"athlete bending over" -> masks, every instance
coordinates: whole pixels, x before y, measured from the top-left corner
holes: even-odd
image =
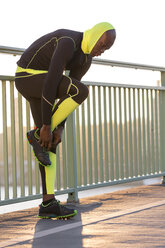
[[[70,209],[59,204],[54,195],[54,188],[56,172],[56,148],[61,140],[62,132],[66,118],[88,97],[88,88],[80,82],[81,78],[85,75],[91,65],[92,57],[100,55],[112,46],[116,37],[116,33],[114,27],[107,22],[103,22],[96,25],[92,28],[84,32],[79,32],[65,29],[61,29],[45,35],[38,39],[28,48],[24,52],[17,64],[18,65],[15,77],[15,81],[16,87],[21,94],[29,101],[32,114],[36,127],[35,129],[28,132],[27,137],[30,144],[32,145],[35,156],[39,164],[41,174],[43,193],[43,201],[39,209],[39,217],[44,218],[58,218],[71,217],[77,214],[76,210]],[[65,70],[70,70],[69,76],[62,75]]]

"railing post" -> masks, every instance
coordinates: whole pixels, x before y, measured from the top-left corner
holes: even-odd
[[[77,179],[77,155],[76,140],[76,136],[75,117],[75,111],[68,117],[67,124],[67,160],[69,168],[68,169],[68,173],[69,179],[68,177],[69,182],[69,186],[70,188],[74,188],[74,192],[68,193],[68,197],[67,202],[77,202],[79,201],[78,196],[78,192],[77,188],[78,184]],[[67,76],[69,76],[70,71],[66,69],[65,74]]]
[[[9,199],[9,176],[8,159],[8,148],[7,127],[7,105],[6,88],[6,82],[4,79],[2,82],[2,105],[3,123],[3,151],[4,169],[4,177],[5,195],[5,199]]]
[[[159,110],[160,126],[160,168],[161,172],[165,172],[165,153],[164,149],[165,143],[165,91],[161,90],[163,91],[160,91],[159,102]],[[161,72],[161,86],[165,87],[165,72]],[[163,183],[164,185],[165,181],[165,176],[163,176],[162,184]]]
[[[67,202],[77,202],[79,201],[78,197],[77,182],[77,154],[76,143],[76,139],[75,116],[75,112],[74,112],[68,117],[67,126],[67,158],[68,166],[69,186],[70,188],[74,188],[74,192],[69,193],[68,196]]]

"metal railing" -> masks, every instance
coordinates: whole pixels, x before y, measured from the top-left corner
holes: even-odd
[[[57,160],[57,176],[55,189],[56,195],[66,193],[69,195],[68,200],[78,200],[78,192],[83,190],[139,180],[152,177],[165,176],[165,155],[164,151],[165,137],[164,131],[165,121],[164,113],[165,99],[165,68],[112,61],[95,59],[92,63],[104,65],[131,68],[160,71],[161,75],[161,86],[157,87],[91,82],[83,82],[89,86],[89,98],[68,118],[63,136],[62,142],[59,146]],[[27,143],[26,138],[26,132],[33,127],[33,122],[31,117],[29,105],[16,90],[14,86],[14,77],[8,76],[0,76],[1,87],[2,115],[1,123],[3,127],[1,132],[0,169],[0,205],[10,204],[11,203],[36,199],[41,197],[41,184],[38,166],[33,157],[31,148]],[[20,54],[24,50],[14,48],[0,47],[0,52],[12,54]]]

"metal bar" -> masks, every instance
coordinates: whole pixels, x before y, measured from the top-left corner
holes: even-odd
[[[103,135],[104,143],[104,154],[105,162],[104,160],[105,168],[105,174],[104,181],[108,181],[109,179],[109,163],[108,159],[109,161],[108,156],[108,137],[107,122],[107,105],[108,101],[106,91],[107,87],[104,87],[103,90],[104,107],[104,137]]]
[[[117,115],[117,111],[118,101],[117,101],[118,99],[117,88],[114,88],[114,99],[113,103],[114,111],[114,142],[115,158],[115,179],[118,180],[119,178],[119,162],[118,147],[118,130]]]
[[[129,112],[127,104],[127,89],[123,89],[124,99],[124,138],[123,136],[124,140],[124,153],[125,169],[125,177],[128,178],[129,176],[129,168],[128,153],[128,127],[127,129],[128,123],[128,118]]]
[[[133,146],[134,150],[133,148],[134,160],[134,176],[138,176],[138,167],[137,152],[137,126],[136,121],[137,123],[136,116],[136,98],[135,89],[133,89],[133,138],[134,136],[133,141]]]
[[[81,152],[80,137],[80,122],[79,113],[80,109],[78,108],[76,111],[76,136],[77,152],[77,176],[78,186],[81,186],[82,184],[82,176],[81,167],[82,169],[81,160]]]
[[[137,103],[138,109],[138,130],[137,128],[138,132],[138,153],[139,169],[139,175],[142,176],[142,143],[141,141],[143,137],[142,138],[141,122],[141,90],[138,89],[137,92],[137,99],[138,105]]]
[[[115,185],[117,185],[127,183],[139,181],[147,179],[161,177],[161,176],[165,176],[165,173],[157,173],[149,175],[148,175],[131,178],[126,179],[114,180],[116,181],[102,183],[96,184],[85,186],[79,187],[78,190],[79,191],[87,190],[92,189],[104,187]]]
[[[132,177],[134,176],[134,171],[133,164],[134,166],[133,155],[133,142],[132,131],[133,127],[131,126],[133,126],[132,121],[132,93],[131,89],[128,89],[129,103],[129,159],[130,157],[129,162],[129,176]]]
[[[112,89],[110,86],[109,91],[109,118],[109,135],[110,133],[109,141],[110,151],[109,149],[110,159],[110,177],[111,181],[115,179],[114,172],[114,148],[113,144],[114,138],[114,134],[113,130],[114,122],[112,122],[112,105],[113,107],[112,100]]]
[[[24,202],[32,200],[41,199],[43,195],[41,194],[35,194],[37,195],[33,195],[21,197],[13,199],[3,200],[5,201],[0,201],[0,206],[1,206],[9,204]],[[68,188],[68,189],[57,191],[56,190],[56,195],[61,195],[69,193],[73,193],[74,191],[74,189],[72,188]]]
[[[14,81],[15,77],[14,76],[10,76],[6,75],[8,76],[4,75],[0,75],[0,80],[4,80],[8,81],[6,80],[10,81]]]
[[[19,152],[20,168],[20,172],[21,188],[21,196],[24,196],[25,195],[25,191],[24,176],[24,151],[23,146],[24,148],[23,141],[23,123],[22,106],[22,97],[20,93],[18,93],[18,118],[19,134]]]
[[[74,112],[70,115],[69,116],[67,122],[67,160],[69,168],[68,172],[68,182],[69,188],[74,188],[74,192],[68,195],[68,199],[67,200],[68,202],[73,201],[78,201],[77,181],[77,157],[76,142],[75,123],[75,112]]]
[[[63,188],[66,189],[68,185],[68,181],[67,176],[68,172],[67,174],[67,164],[66,160],[67,162],[66,153],[66,127],[63,132],[62,141],[62,153],[63,165],[62,163],[63,167]]]
[[[164,151],[165,137],[164,133],[165,121],[164,109],[165,103],[165,96],[163,92],[160,92],[159,101],[159,110],[160,126],[160,171],[162,171],[162,173],[165,169],[165,153]]]
[[[160,71],[165,72],[165,67],[161,67],[149,65],[140,64],[125,62],[117,61],[102,59],[93,59],[92,62],[94,64],[104,65],[105,67],[105,65],[109,66],[122,67],[126,68],[141,69],[145,70]]]
[[[117,88],[121,88],[136,89],[146,89],[157,90],[164,91],[165,89],[165,87],[163,86],[145,86],[139,85],[123,84],[110,83],[104,82],[106,83],[102,82],[88,81],[83,81],[83,83],[89,86],[101,86],[105,87],[104,86]]]
[[[0,53],[5,53],[15,55],[21,55],[25,50],[26,49],[20,48],[10,47],[4,46],[0,46]]]
[[[155,128],[154,121],[155,123],[154,114],[154,102],[153,97],[154,99],[154,92],[152,89],[151,94],[151,143],[152,159],[152,165],[151,163],[152,174],[155,170],[155,136],[154,138],[155,134]]]
[[[36,190],[36,194],[39,194],[40,192],[40,182],[39,179],[40,181],[39,169],[39,165],[37,161],[35,159],[35,182]]]
[[[99,182],[103,182],[104,180],[104,172],[103,165],[104,167],[103,162],[103,144],[102,140],[103,136],[102,131],[102,114],[101,105],[102,107],[101,98],[101,89],[102,88],[98,87],[98,106],[99,122],[98,126],[99,128],[99,177],[100,175],[99,180],[100,178]]]
[[[87,155],[86,148],[86,133],[85,124],[86,126],[85,121],[85,106],[83,102],[82,107],[82,153],[83,169],[83,185],[87,185],[87,158],[86,153]]]
[[[95,183],[98,182],[98,157],[97,142],[97,136],[96,121],[96,100],[95,87],[92,88],[93,104],[93,143],[94,159],[94,181]]]
[[[76,138],[76,134],[75,129],[76,131],[75,124],[75,110],[72,114],[72,118],[73,122],[72,126],[73,140],[73,158],[74,164],[73,162],[74,170],[74,175],[73,173],[74,179],[74,187],[73,198],[72,198],[74,202],[78,202],[79,200],[78,196],[78,192],[77,185],[78,187],[77,176],[77,153]],[[68,199],[69,201],[69,198]]]
[[[160,128],[159,126],[160,134],[160,170],[163,171],[165,170],[165,154],[164,150],[165,138],[165,134],[164,130],[165,124],[165,117],[164,112],[165,100],[165,96],[164,92],[160,91],[159,94],[159,122]],[[161,86],[165,86],[165,72],[161,72]]]
[[[11,117],[11,145],[12,161],[12,172],[13,188],[13,198],[16,198],[17,196],[17,179],[16,162],[16,143],[15,126],[15,111],[14,94],[14,83],[12,80],[10,83],[10,101]]]
[[[62,164],[61,166],[61,160],[60,156],[61,152],[60,145],[58,145],[57,149],[56,164],[56,181],[57,185],[56,183],[57,187],[57,190],[60,190],[61,188],[61,168]]]
[[[3,151],[4,169],[4,175],[5,193],[5,199],[8,199],[9,197],[9,181],[8,158],[8,145],[7,128],[7,113],[6,96],[6,81],[2,81],[2,103],[3,109],[2,107],[3,119]]]
[[[143,137],[142,141],[143,139],[143,174],[146,175],[147,173],[147,163],[146,150],[147,144],[146,139],[147,141],[146,136],[146,114],[147,116],[146,109],[146,90],[143,90],[142,93],[142,98],[143,114],[142,124],[143,128],[143,132],[142,133]]]
[[[159,92],[157,91],[155,91],[155,152],[156,168],[158,172],[160,169],[160,149],[159,145],[160,139],[159,127],[158,122],[159,124],[159,118],[158,116],[159,112],[158,108],[159,104],[158,106]]]
[[[92,184],[93,182],[93,178],[92,163],[92,141],[91,126],[91,116],[90,101],[90,95],[87,99],[87,105],[88,121],[87,119],[88,123],[87,125],[88,129],[87,128],[88,132],[88,168],[89,180],[89,184]],[[89,90],[91,89],[90,87]]]
[[[150,168],[152,161],[151,146],[150,133],[151,135],[150,128],[150,90],[147,90],[147,103],[146,101],[147,105],[147,173],[150,174],[151,172],[151,166]]]
[[[122,88],[119,88],[119,125],[118,123],[119,127],[119,146],[120,160],[119,169],[120,179],[123,178],[124,178],[124,167],[123,152],[123,135],[122,124],[123,126],[122,121],[122,111],[123,107],[122,100]]]
[[[28,174],[28,192],[30,196],[32,193],[32,160],[31,147],[27,142],[27,158]],[[27,133],[31,128],[30,123],[30,110],[29,103],[30,102],[26,101],[26,129]]]

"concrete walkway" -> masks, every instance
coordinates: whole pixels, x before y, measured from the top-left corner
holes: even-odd
[[[18,248],[22,247],[29,248],[52,248],[56,247],[61,248],[118,248],[142,248],[165,247],[165,223],[164,219],[165,213],[165,186],[160,184],[145,186],[104,194],[98,196],[81,199],[79,204],[70,205],[78,210],[78,215],[75,217],[69,220],[38,219],[36,216],[38,212],[38,208],[34,208],[26,210],[0,215],[0,248],[9,247],[14,247]]]

